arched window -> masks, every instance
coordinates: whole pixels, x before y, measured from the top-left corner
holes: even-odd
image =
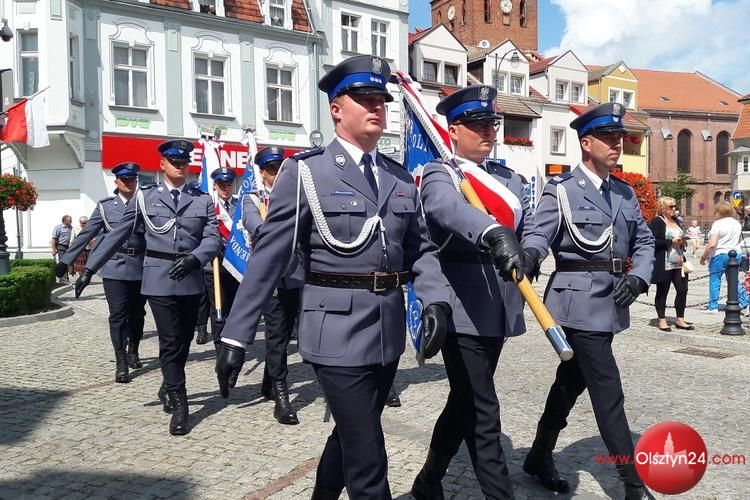
[[[520,3],[520,24],[523,28],[527,26],[527,4],[526,0],[522,0]]]
[[[693,199],[692,195],[688,194],[685,199],[684,207],[684,211],[685,215],[692,215],[693,213],[692,204],[693,206]]]
[[[724,201],[726,202],[730,202],[731,198],[731,191],[726,191],[724,194]]]
[[[441,24],[442,22],[442,12],[440,11],[438,11],[437,16],[437,24]]]
[[[726,155],[729,151],[729,133],[725,131],[721,131],[716,137],[716,174],[729,174],[729,157]]]
[[[484,21],[487,23],[491,23],[491,1],[489,0],[484,0]]]
[[[716,192],[715,193],[713,199],[714,205],[716,205],[722,201],[722,192],[718,191]]]
[[[685,129],[679,132],[678,139],[677,164],[677,171],[680,173],[690,173],[691,140],[691,132]]]
[[[462,0],[461,22],[462,26],[466,24],[466,0]]]

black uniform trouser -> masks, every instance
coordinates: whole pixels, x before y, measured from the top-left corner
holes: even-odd
[[[225,320],[230,312],[240,283],[220,264],[221,303],[222,309],[222,316]],[[220,322],[216,320],[216,308],[214,292],[214,286],[213,271],[204,271],[204,279],[206,286],[206,293],[210,306],[210,312],[211,330],[214,341],[219,341],[224,325],[224,320]],[[199,322],[197,324],[206,324]]]
[[[624,397],[618,368],[611,347],[614,336],[612,332],[590,332],[564,327],[567,339],[575,354],[571,361],[561,362],[558,368],[555,380],[548,395],[544,411],[540,420],[541,425],[552,430],[561,430],[567,426],[567,418],[577,399],[584,389],[588,389],[596,421],[601,435],[610,454],[633,457],[634,447],[624,408]]]
[[[373,365],[358,367],[345,367],[313,365],[317,377],[336,424],[327,441],[317,469],[316,483],[326,490],[340,492],[345,486],[350,499],[391,499],[387,475],[387,459],[383,433],[380,419],[398,364],[397,360],[387,365]]]
[[[128,281],[103,278],[104,293],[109,307],[109,321],[111,342],[115,351],[124,350],[129,343],[139,343],[142,337],[145,317],[145,308],[146,298],[141,293],[141,281]]]
[[[186,295],[184,296],[148,296],[148,300],[156,324],[159,341],[159,358],[165,387],[169,391],[181,390],[185,388],[185,364],[188,358],[190,345],[192,341],[196,324],[197,314],[201,295]]]
[[[207,325],[209,320],[211,306],[209,300],[207,292],[200,296],[200,300],[198,306],[197,316],[196,321],[196,325]]]
[[[450,392],[446,404],[435,425],[430,447],[440,455],[451,457],[456,454],[462,441],[466,442],[476,476],[484,495],[490,499],[513,498],[513,491],[505,456],[500,441],[501,432],[500,409],[493,379],[503,344],[503,337],[484,337],[458,334],[450,332],[442,348],[442,353],[450,387]]]
[[[268,301],[263,311],[265,326],[265,345],[266,355],[265,374],[272,380],[286,380],[288,374],[287,363],[287,349],[299,310],[301,288],[286,289],[277,287],[276,293]]]

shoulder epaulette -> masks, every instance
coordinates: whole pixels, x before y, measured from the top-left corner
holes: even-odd
[[[573,176],[570,172],[566,172],[556,176],[551,179],[549,179],[548,183],[555,184],[561,183],[570,178],[573,178]]]
[[[109,196],[104,198],[103,198],[99,200],[99,203],[102,203],[110,201],[116,198],[113,196]]]
[[[146,184],[139,186],[139,189],[142,190],[146,190],[154,188],[154,187],[158,185],[156,183],[152,183],[150,184]]]
[[[324,152],[325,148],[323,147],[318,147],[298,152],[290,157],[297,160],[309,158],[309,157],[321,154]]]
[[[610,175],[609,177],[611,180],[615,180],[623,184],[630,186],[631,185],[618,177],[614,175]]]
[[[494,168],[501,168],[509,171],[515,173],[515,171],[511,168],[498,162],[489,160],[487,164],[491,164]]]
[[[389,163],[405,170],[406,170],[405,166],[401,163],[393,159],[388,156],[383,154],[379,154],[379,156]]]

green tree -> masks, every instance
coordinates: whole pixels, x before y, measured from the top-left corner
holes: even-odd
[[[662,196],[670,197],[675,199],[678,205],[681,205],[682,200],[688,196],[692,196],[696,190],[688,185],[697,182],[690,175],[679,172],[676,179],[664,181],[659,184],[659,188]]]

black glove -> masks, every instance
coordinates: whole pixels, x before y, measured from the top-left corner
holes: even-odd
[[[647,290],[648,286],[643,280],[634,275],[626,274],[617,283],[614,288],[614,301],[616,305],[623,308],[628,307],[633,303],[640,294]]]
[[[75,284],[74,291],[75,289],[75,298],[79,298],[84,289],[88,286],[90,282],[93,275],[92,271],[86,268],[83,273],[82,272]]]
[[[521,247],[515,233],[512,229],[502,226],[491,228],[484,236],[484,240],[486,244],[490,246],[490,250],[495,266],[504,280],[515,282],[514,275],[514,270],[519,277],[525,273],[523,249]]]
[[[54,272],[57,278],[61,278],[68,272],[69,266],[66,264],[62,262],[58,262],[55,266],[54,268]]]
[[[215,371],[217,375],[220,392],[223,398],[229,398],[229,389],[235,387],[239,375],[245,359],[245,349],[222,342],[218,346],[218,351]]]
[[[423,341],[423,353],[425,360],[434,357],[440,350],[445,340],[447,333],[448,319],[452,311],[450,305],[444,302],[436,302],[428,305],[424,310],[422,315]]]
[[[531,281],[538,280],[540,273],[541,264],[544,258],[541,252],[534,248],[524,249],[524,266],[527,278]]]
[[[193,270],[200,268],[201,264],[197,257],[191,254],[189,254],[176,261],[169,271],[169,278],[178,281],[183,279],[190,274]]]

